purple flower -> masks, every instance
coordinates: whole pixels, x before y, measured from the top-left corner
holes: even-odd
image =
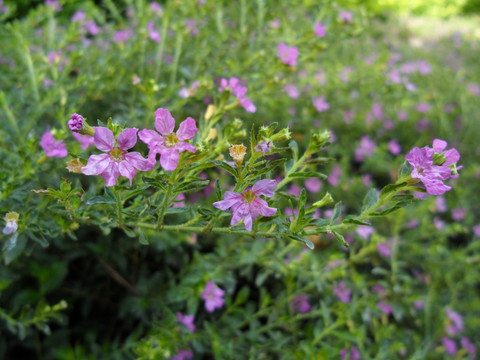
[[[48,6],[52,7],[57,12],[62,10],[62,6],[59,4],[58,0],[45,0],[45,5]]]
[[[291,46],[291,47],[282,42],[278,46],[278,50],[277,55],[283,63],[292,66],[296,66],[297,64],[297,60],[299,55],[298,48]]]
[[[66,147],[63,140],[55,141],[53,134],[48,130],[44,132],[41,138],[41,142],[40,144],[45,153],[47,157],[54,157],[63,158],[67,156],[68,154]]]
[[[79,142],[82,149],[87,149],[90,145],[94,145],[94,137],[88,135],[84,135],[74,132],[72,134],[75,139]]]
[[[270,141],[262,141],[255,146],[255,151],[261,151],[264,155],[271,151],[273,143]]]
[[[160,42],[161,36],[160,38],[160,33],[154,29],[154,25],[155,26],[153,21],[149,21],[147,25],[147,28],[150,39],[157,43]]]
[[[87,20],[87,21],[84,26],[87,32],[94,36],[98,34],[100,31],[100,30],[97,24],[92,20]]]
[[[384,314],[388,315],[392,314],[392,310],[393,311],[391,306],[382,302],[378,302],[377,305],[377,306]]]
[[[194,319],[194,315],[183,315],[182,313],[178,312],[177,313],[177,318],[178,322],[182,324],[192,333],[196,332],[195,331]]]
[[[437,211],[441,213],[446,212],[448,208],[445,198],[442,196],[438,196],[435,200],[435,206]]]
[[[330,106],[330,104],[326,101],[324,97],[319,97],[315,98],[312,98],[312,102],[314,106],[317,110],[319,112],[323,112],[329,110]]]
[[[340,183],[340,178],[342,174],[342,170],[341,169],[338,165],[334,165],[331,172],[328,177],[327,182],[328,180],[329,184],[335,187]]]
[[[72,22],[82,22],[84,21],[86,17],[86,13],[85,12],[81,10],[77,10],[72,16],[70,20]]]
[[[305,313],[307,313],[311,310],[311,306],[308,301],[308,297],[304,295],[297,295],[292,301],[290,305],[293,311],[304,314]]]
[[[345,21],[343,22],[350,23],[352,20],[353,16],[353,12],[351,11],[340,11],[338,15],[338,17],[339,19]]]
[[[472,355],[472,359],[475,359],[476,357],[476,348],[474,344],[470,342],[468,338],[467,337],[463,337],[461,340],[461,344],[463,348],[467,351],[468,354]]]
[[[424,302],[421,300],[415,300],[413,304],[416,309],[420,310],[424,308]]]
[[[126,30],[115,31],[113,38],[113,42],[117,43],[121,43],[125,42],[133,35],[133,31],[130,29],[126,29]]]
[[[444,346],[447,353],[452,356],[456,354],[457,350],[457,346],[454,340],[451,339],[447,337],[443,337],[442,340],[442,342]]]
[[[361,138],[359,146],[355,149],[355,159],[357,162],[361,162],[365,160],[367,158],[371,156],[376,148],[376,144],[375,141],[371,140],[367,135],[365,135],[361,137]]]
[[[269,207],[266,201],[259,197],[261,195],[268,197],[273,197],[277,182],[274,180],[264,179],[257,182],[253,187],[245,189],[242,193],[238,193],[230,191],[225,192],[224,200],[213,203],[213,206],[224,211],[231,208],[232,217],[230,225],[233,226],[243,219],[246,230],[251,231],[253,222],[259,215],[266,216],[273,216],[278,209]]]
[[[351,295],[352,291],[348,288],[344,282],[340,282],[338,285],[334,286],[333,291],[340,301],[344,303],[349,303],[351,300]]]
[[[12,234],[16,232],[18,228],[18,224],[19,214],[15,212],[9,212],[5,215],[4,219],[6,223],[4,228],[3,228],[2,232],[6,235]]]
[[[472,231],[473,229],[473,232],[477,238],[480,238],[480,224],[473,226]]]
[[[476,83],[470,83],[468,84],[467,85],[467,91],[473,95],[473,96],[478,97],[480,96],[480,85]]]
[[[394,155],[397,155],[401,153],[401,147],[399,143],[394,139],[392,139],[388,144],[389,151]]]
[[[381,256],[389,258],[391,255],[391,253],[393,245],[393,241],[386,241],[388,242],[378,243],[377,246],[377,250],[378,252]]]
[[[234,96],[236,96],[240,104],[247,112],[252,113],[256,112],[256,108],[252,101],[248,98],[246,96],[247,91],[247,87],[236,77],[232,77],[228,80],[224,77],[220,81],[220,86],[218,90],[220,93],[228,89],[231,91]]]
[[[82,168],[82,173],[86,175],[101,175],[104,179],[107,187],[115,185],[120,174],[121,176],[127,177],[132,185],[132,181],[138,170],[143,171],[151,171],[155,164],[142,157],[140,153],[136,152],[128,152],[126,151],[134,147],[137,141],[137,128],[129,128],[124,130],[118,135],[117,140],[118,146],[116,146],[115,137],[110,129],[103,127],[94,127],[95,131],[94,136],[94,145],[105,154],[91,155],[86,166]]]
[[[178,165],[179,157],[179,152],[189,151],[193,153],[197,150],[193,145],[184,141],[194,137],[197,130],[196,124],[194,119],[189,117],[180,124],[177,133],[173,131],[175,127],[175,120],[167,109],[160,108],[155,111],[155,127],[157,131],[148,129],[144,129],[139,132],[139,136],[140,140],[147,144],[149,148],[149,159],[155,163],[157,154],[160,154],[160,163],[163,168],[168,171],[172,171],[176,169]]]
[[[180,349],[174,357],[169,358],[169,360],[183,360],[192,359],[193,357],[193,353],[191,350],[181,349]]]
[[[162,5],[161,5],[156,2],[151,2],[150,4],[150,8],[154,13],[161,14],[163,12],[163,8]]]
[[[185,23],[186,28],[190,30],[190,35],[195,36],[199,34],[199,31],[197,27],[196,28],[197,22],[197,21],[193,19],[187,19],[186,18]]]
[[[313,193],[316,193],[320,191],[322,183],[320,179],[316,178],[309,178],[309,179],[305,181],[305,186],[307,190]]]
[[[464,327],[463,322],[463,317],[458,313],[447,307],[446,309],[445,307],[445,312],[448,318],[451,322],[451,324],[446,327],[445,330],[448,334],[452,336],[458,333],[463,331]]]
[[[82,129],[83,125],[83,117],[80,115],[76,113],[72,114],[71,118],[68,122],[68,126],[71,131],[79,131]]]
[[[434,195],[442,195],[447,191],[452,190],[450,186],[445,185],[442,181],[452,177],[458,177],[456,170],[462,167],[456,167],[456,162],[460,159],[460,155],[456,149],[444,150],[448,144],[444,140],[435,139],[433,143],[433,148],[425,147],[421,148],[415,147],[407,154],[405,158],[414,168],[411,173],[411,177],[419,180],[424,184],[428,194]]]
[[[429,103],[419,103],[417,106],[417,111],[421,113],[425,113],[429,111],[431,107]]]
[[[295,85],[291,84],[288,84],[283,87],[283,91],[286,92],[289,97],[293,99],[297,99],[300,95],[300,93],[298,89]]]
[[[224,305],[225,300],[224,299],[225,291],[216,286],[217,285],[211,280],[207,282],[201,297],[205,300],[205,307],[208,312],[212,312],[216,309],[221,309]]]
[[[314,25],[314,32],[317,37],[324,37],[326,34],[326,25],[320,22],[316,22]]]
[[[458,222],[462,221],[465,217],[467,213],[465,209],[461,207],[457,207],[457,208],[452,209],[452,219]]]

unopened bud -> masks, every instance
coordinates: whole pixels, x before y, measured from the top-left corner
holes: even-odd
[[[4,219],[6,223],[5,227],[3,229],[3,233],[8,235],[13,233],[17,231],[18,227],[19,214],[16,212],[9,212],[5,215]]]
[[[73,132],[76,132],[85,135],[93,136],[94,132],[93,128],[89,126],[85,119],[80,115],[76,113],[75,113],[73,114],[72,114],[71,118],[68,122],[69,129]]]
[[[79,158],[74,158],[76,159],[71,160],[66,163],[66,167],[69,172],[77,173],[80,174],[82,173],[81,168],[85,166]]]
[[[210,120],[216,111],[216,106],[212,104],[211,104],[209,105],[208,106],[205,115],[205,120],[208,121]]]
[[[240,166],[243,162],[244,157],[245,157],[247,149],[243,144],[238,144],[240,145],[234,145],[229,148],[229,151],[230,155],[238,166]]]
[[[334,200],[330,193],[328,191],[321,200],[316,202],[313,205],[312,203],[312,207],[319,208],[325,206],[334,202]]]
[[[310,146],[313,147],[313,150],[318,150],[327,145],[331,135],[330,131],[326,130],[325,131],[313,134]]]
[[[273,141],[286,141],[290,139],[291,137],[291,133],[289,129],[290,128],[284,128],[279,132],[273,135],[272,138]]]
[[[214,140],[217,136],[217,130],[213,128],[212,127],[209,131],[207,138],[206,137],[205,141]]]
[[[444,153],[434,153],[433,157],[433,161],[434,165],[440,166],[446,162],[446,157],[445,159]]]

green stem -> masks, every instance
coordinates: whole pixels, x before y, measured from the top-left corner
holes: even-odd
[[[277,191],[280,189],[292,180],[289,176],[290,174],[295,172],[302,164],[311,154],[310,152],[306,151],[302,157],[294,162],[294,163],[284,178],[280,183],[279,182],[276,189]]]
[[[117,211],[117,219],[119,226],[122,226],[123,224],[123,214],[122,216],[123,204],[119,191],[118,191],[114,186],[113,191],[115,195]]]
[[[176,42],[173,65],[170,80],[170,86],[174,86],[176,81],[176,78],[179,62],[180,57],[182,49],[183,39],[183,31],[179,30],[177,33]]]
[[[9,103],[8,103],[4,92],[0,90],[0,105],[5,114],[10,125],[15,131],[17,134],[19,131],[18,124],[14,116],[9,107]]]

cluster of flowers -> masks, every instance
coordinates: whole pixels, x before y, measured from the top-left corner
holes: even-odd
[[[239,79],[235,77],[231,77],[230,79],[222,78],[220,81],[220,86],[218,90],[219,92],[223,92],[228,89],[238,100],[240,104],[247,112],[252,113],[256,113],[256,107],[250,99],[246,97],[247,87]]]

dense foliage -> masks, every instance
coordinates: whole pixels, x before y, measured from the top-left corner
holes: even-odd
[[[418,36],[392,18],[376,19],[376,8],[347,2],[289,1],[170,1],[160,4],[139,0],[62,2],[46,0],[19,19],[14,4],[0,2],[0,213],[4,215],[0,277],[0,358],[119,359],[335,359],[474,359],[480,331],[480,224],[478,150],[480,80],[478,72],[479,42],[472,31],[431,38]]]

